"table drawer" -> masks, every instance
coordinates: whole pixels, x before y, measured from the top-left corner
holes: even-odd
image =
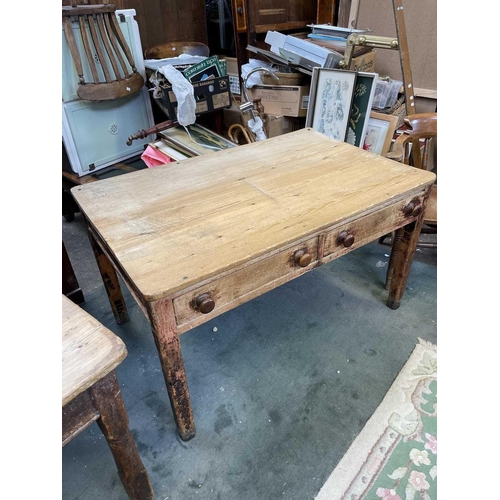
[[[350,223],[340,226],[325,235],[323,255],[323,261],[328,261],[337,256],[359,247],[416,219],[423,209],[422,203],[425,196],[424,190],[421,194],[415,195],[395,204],[379,210],[378,211],[355,220]]]
[[[315,237],[250,265],[233,273],[227,275],[178,297],[173,301],[177,325],[180,326],[193,321],[197,324],[205,321],[210,317],[216,316],[276,286],[312,269],[317,262],[318,248],[318,238]],[[180,328],[181,332],[187,330]]]

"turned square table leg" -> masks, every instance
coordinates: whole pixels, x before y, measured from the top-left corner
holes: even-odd
[[[128,313],[119,282],[117,274],[113,266],[89,230],[88,234],[90,241],[97,263],[109,300],[117,324],[122,324],[129,321]]]
[[[148,313],[166,384],[168,393],[178,432],[182,440],[187,441],[193,438],[196,434],[190,398],[182,356],[179,336],[177,330],[172,300],[167,299],[148,304]]]
[[[113,370],[105,377],[92,386],[90,390],[95,406],[99,414],[97,422],[110,448],[116,464],[120,478],[130,499],[135,500],[154,500],[154,493],[147,472],[142,462],[129,429],[129,421],[115,373]]]

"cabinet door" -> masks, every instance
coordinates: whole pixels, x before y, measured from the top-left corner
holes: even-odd
[[[96,169],[103,167],[141,153],[149,141],[148,138],[140,140],[134,140],[131,146],[127,146],[126,142],[129,136],[140,130],[151,127],[148,111],[149,99],[148,91],[144,88],[132,95],[110,101],[93,102],[80,100],[67,103],[63,103],[63,111],[69,130],[63,129],[63,138],[64,142],[70,141],[75,150],[80,166],[72,164],[72,168],[80,174],[84,174]]]

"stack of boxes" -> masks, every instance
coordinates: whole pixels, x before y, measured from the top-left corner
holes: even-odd
[[[275,54],[277,60],[292,63],[290,68],[292,72],[282,73],[282,66],[277,62],[275,74],[281,79],[277,81],[261,72],[262,83],[246,90],[250,100],[260,99],[265,115],[265,129],[267,137],[272,137],[296,130],[304,126],[309,103],[310,83],[311,77],[306,73],[314,67],[337,68],[343,55],[309,39],[301,39],[299,35],[295,36],[287,35],[273,31],[268,31],[265,41],[269,44],[271,51],[267,54]],[[376,50],[369,50],[364,52],[351,59],[350,70],[361,72],[375,72]],[[233,105],[232,109],[225,111],[226,126],[235,123],[242,123],[238,119],[239,107]],[[235,59],[233,78],[239,84],[236,61]],[[297,65],[307,70],[299,73]],[[257,53],[266,52],[258,49]]]

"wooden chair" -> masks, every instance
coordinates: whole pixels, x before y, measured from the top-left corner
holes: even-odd
[[[403,120],[408,129],[396,139],[392,151],[388,153],[386,157],[420,169],[432,170],[437,174],[437,113],[422,113],[408,116]],[[424,214],[424,224],[421,230],[421,234],[437,234],[437,179],[431,192]],[[389,261],[385,287],[389,288],[394,273],[393,252]],[[416,246],[430,248],[437,248],[437,243],[419,241]],[[389,235],[385,235],[378,240],[382,244]],[[392,240],[398,236],[393,233]]]
[[[181,54],[185,54],[208,57],[209,55],[209,47],[203,43],[197,42],[165,42],[167,43],[158,44],[147,48],[144,52],[144,59],[156,59],[173,58],[178,56]]]
[[[79,79],[77,94],[81,99],[95,101],[107,101],[130,95],[140,90],[144,85],[144,79],[138,71],[133,58],[132,53],[120,28],[115,14],[116,8],[106,0],[101,4],[89,4],[89,0],[83,0],[83,4],[77,4],[75,0],[70,0],[71,6],[62,5],[62,22],[66,39]],[[81,38],[82,51],[78,49],[77,37]],[[90,74],[84,75],[84,70],[87,66],[90,70]],[[78,30],[74,29],[73,23],[78,23]],[[97,55],[98,63],[94,60]]]
[[[120,339],[63,294],[62,297],[62,446],[66,444],[96,420],[109,445],[118,469],[119,476],[130,500],[154,500],[154,494],[149,478],[137,450],[129,429],[128,418],[114,369],[127,355],[126,347]]]
[[[391,152],[386,155],[386,157],[420,169],[433,170],[437,174],[437,165],[436,161],[437,151],[437,113],[421,113],[405,117],[404,123],[409,128],[402,134],[398,138],[395,142]],[[428,201],[425,213],[424,224],[420,234],[437,234],[437,180],[432,189],[430,197]],[[419,241],[417,246],[429,248],[437,248],[437,243]],[[388,234],[379,239],[379,243],[383,243]]]

